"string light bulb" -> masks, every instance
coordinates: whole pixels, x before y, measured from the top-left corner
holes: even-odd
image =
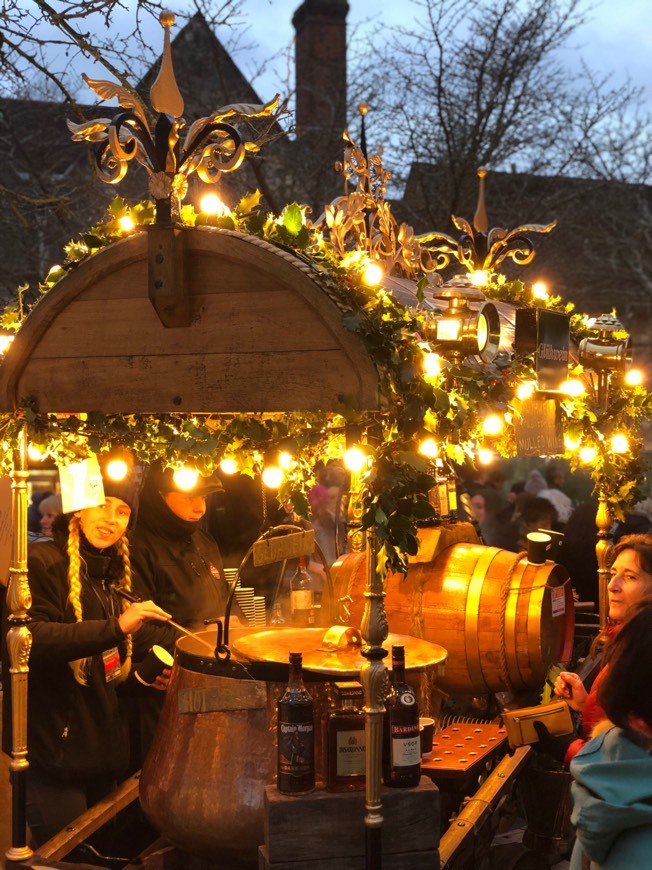
[[[486,435],[493,436],[499,435],[503,431],[504,425],[504,418],[497,414],[491,414],[483,419],[482,426],[483,430]]]
[[[125,479],[129,471],[129,465],[124,459],[118,458],[114,458],[107,463],[105,467],[105,472],[110,479],[114,481],[120,481]]]
[[[135,228],[135,224],[133,220],[130,215],[125,215],[118,219],[118,224],[120,228],[124,232],[131,232]]]
[[[542,301],[547,299],[549,294],[545,283],[541,281],[533,282],[532,288],[532,292],[533,298]]]
[[[278,455],[278,463],[281,469],[288,471],[290,467],[293,459],[291,454],[287,451],[280,451]]]
[[[39,445],[33,443],[29,443],[27,448],[27,452],[28,458],[34,462],[41,462],[48,456],[49,452],[47,449]]]
[[[628,437],[621,433],[617,433],[612,437],[611,442],[611,448],[614,453],[618,453],[620,454],[628,452],[629,448],[629,442]]]
[[[597,450],[594,446],[586,445],[580,449],[579,454],[580,459],[583,463],[588,465],[593,463],[597,456]]]
[[[560,391],[571,397],[579,397],[585,394],[586,390],[582,382],[576,379],[572,379],[564,382],[560,385]]]
[[[381,283],[384,274],[382,268],[376,261],[369,260],[364,264],[363,275],[363,280],[366,285],[370,287],[376,287]]]
[[[215,193],[205,193],[200,200],[200,211],[207,215],[214,215],[220,217],[230,214],[230,210]]]
[[[284,481],[285,476],[283,470],[278,466],[271,465],[265,467],[262,473],[262,480],[265,486],[270,489],[278,489]]]
[[[173,481],[178,489],[184,491],[189,491],[196,485],[199,478],[199,472],[195,469],[184,466],[176,469],[173,474]]]
[[[238,465],[236,461],[233,457],[225,457],[220,463],[220,468],[223,473],[229,475],[235,474],[238,470]]]
[[[441,357],[439,354],[432,352],[424,352],[423,359],[423,368],[425,376],[433,378],[438,377],[441,373]]]
[[[477,457],[478,461],[481,465],[489,465],[493,463],[495,456],[494,451],[489,448],[480,448],[477,453]]]
[[[358,447],[352,447],[347,450],[344,456],[344,464],[347,469],[352,472],[360,472],[364,466],[366,461],[366,454]]]
[[[418,448],[418,452],[422,455],[430,459],[433,459],[437,457],[439,453],[439,446],[436,440],[430,436],[421,441]]]
[[[521,382],[518,386],[516,390],[516,397],[522,401],[527,399],[534,395],[536,387],[536,383],[532,380]]]
[[[625,383],[629,386],[638,386],[642,384],[643,380],[643,375],[640,369],[629,369],[625,375],[624,378]]]

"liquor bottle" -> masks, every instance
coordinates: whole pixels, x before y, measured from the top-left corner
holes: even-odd
[[[295,626],[306,627],[313,625],[315,621],[314,606],[314,591],[311,577],[307,570],[305,556],[300,556],[298,562],[297,570],[290,582],[290,606],[292,622]]]
[[[284,616],[281,602],[275,602],[273,606],[272,613],[270,619],[270,625],[277,626],[285,625],[286,620]]]
[[[386,703],[383,755],[383,781],[385,785],[395,787],[413,787],[419,784],[421,755],[419,725],[419,711],[415,694],[405,678],[405,655],[403,646],[395,645],[392,649],[392,685]]]
[[[326,730],[326,752],[327,756],[326,787],[329,792],[345,792],[365,789],[366,755],[365,716],[361,708],[363,704],[363,689],[359,682],[335,682],[334,689],[336,709],[328,716]]]
[[[302,653],[292,652],[288,655],[290,667],[288,684],[285,692],[277,704],[278,738],[277,773],[277,788],[282,794],[295,795],[305,794],[314,790],[315,784],[313,699],[303,683],[302,672]]]

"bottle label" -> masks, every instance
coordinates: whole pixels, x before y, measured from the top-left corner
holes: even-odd
[[[421,760],[421,753],[419,729],[418,723],[408,725],[392,725],[391,730],[391,756],[392,766],[397,767],[408,767],[419,765]]]
[[[290,596],[291,608],[292,612],[304,610],[309,610],[313,604],[312,590],[292,590]]]
[[[337,756],[336,771],[338,777],[360,776],[365,774],[366,766],[366,745],[365,732],[360,730],[354,731],[342,731],[337,733],[336,750]]]
[[[278,732],[279,768],[279,773],[298,777],[311,773],[314,766],[314,731],[312,722],[302,723],[288,723],[280,722]]]

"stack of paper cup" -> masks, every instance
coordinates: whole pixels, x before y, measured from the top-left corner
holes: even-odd
[[[235,589],[235,596],[242,611],[247,620],[250,624],[254,624],[255,613],[254,606],[254,587],[241,587]]]
[[[253,602],[254,606],[254,622],[256,626],[266,625],[266,605],[264,596],[254,596]]]

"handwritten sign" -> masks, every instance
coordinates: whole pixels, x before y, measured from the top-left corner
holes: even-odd
[[[522,417],[514,416],[514,430],[518,455],[527,456],[559,455],[564,453],[564,448],[560,409],[556,398],[549,398],[539,395],[535,395],[522,402]]]

